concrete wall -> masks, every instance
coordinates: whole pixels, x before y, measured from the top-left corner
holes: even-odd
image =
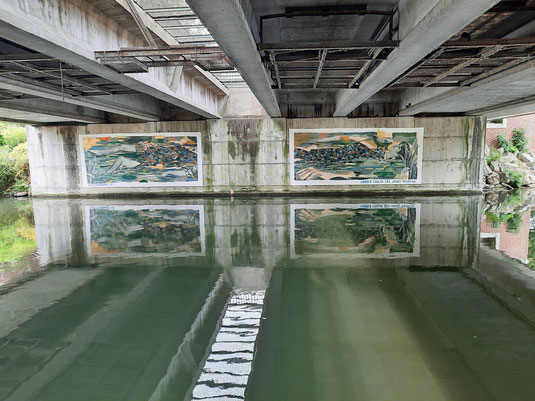
[[[202,194],[238,192],[300,193],[327,192],[376,192],[478,191],[482,189],[481,161],[483,156],[484,130],[484,119],[478,117],[392,118],[369,118],[357,119],[343,118],[287,119],[254,118],[250,117],[200,121],[156,122],[136,124],[97,124],[85,126],[28,127],[28,139],[33,195],[93,195],[130,194]],[[289,148],[289,130],[293,128],[399,128],[424,127],[422,183],[417,185],[291,186],[289,173],[291,152]],[[168,132],[201,132],[203,157],[203,187],[153,187],[121,188],[83,187],[81,173],[80,134],[141,133]]]
[[[130,265],[156,264],[167,266],[194,266],[208,268],[239,269],[244,272],[251,268],[263,268],[262,274],[255,276],[255,281],[264,278],[266,285],[273,270],[279,268],[339,268],[356,267],[360,268],[443,267],[472,267],[477,260],[479,251],[481,196],[442,197],[414,196],[407,198],[369,198],[356,200],[348,197],[297,197],[241,199],[218,198],[88,199],[34,199],[33,204],[36,222],[37,251],[43,263],[66,263],[70,265],[85,265],[94,263],[111,266],[125,262],[121,259],[127,256]],[[346,205],[351,209],[355,203],[375,204],[396,203],[410,203],[418,208],[417,228],[419,240],[413,255],[390,258],[378,254],[374,257],[362,257],[340,251],[334,259],[331,254],[299,254],[293,252],[292,207],[297,206],[301,207],[331,204],[335,207]],[[203,255],[191,256],[132,254],[119,258],[113,254],[92,254],[88,249],[90,231],[87,209],[93,207],[121,207],[152,206],[158,209],[158,205],[195,207],[202,206],[205,237]],[[248,280],[237,272],[235,279]]]

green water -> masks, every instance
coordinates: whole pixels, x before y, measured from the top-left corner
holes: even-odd
[[[482,197],[460,197],[365,199],[337,198],[60,200],[0,201],[1,230],[22,233],[33,241],[27,248],[18,245],[16,235],[0,236],[0,249],[9,249],[0,265],[0,400],[40,400],[61,401],[167,400],[380,401],[476,401],[480,400],[529,401],[535,400],[535,273],[529,267],[529,200],[522,199],[521,212],[493,210],[495,214],[517,213],[515,231],[493,216]],[[34,238],[26,233],[34,228]]]

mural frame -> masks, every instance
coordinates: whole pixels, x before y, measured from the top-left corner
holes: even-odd
[[[315,128],[311,129],[305,128],[293,128],[289,130],[289,144],[290,150],[289,155],[290,169],[289,167],[290,181],[290,185],[295,186],[301,186],[316,185],[322,186],[359,185],[413,185],[422,183],[423,148],[424,128],[422,127],[416,128],[411,127],[407,128]],[[415,132],[418,146],[418,155],[417,159],[418,175],[416,179],[407,180],[393,179],[337,180],[295,180],[295,134],[299,132],[324,133],[368,133],[372,131],[381,131],[391,133],[408,132]]]
[[[353,259],[357,258],[366,259],[397,259],[415,257],[420,257],[420,227],[421,203],[368,203],[356,204],[328,203],[308,204],[304,204],[291,204],[290,219],[290,258],[293,259],[310,257],[313,258],[348,258]],[[300,255],[295,252],[296,216],[296,210],[301,209],[379,209],[404,208],[416,208],[415,233],[415,238],[413,252],[409,253],[400,252],[396,253],[381,254],[357,253],[343,253],[339,252],[333,253],[323,253]]]
[[[81,180],[82,186],[86,188],[127,187],[164,187],[203,186],[203,172],[202,137],[201,132],[160,132],[156,133],[111,133],[89,134],[83,134],[79,136],[79,157],[81,161]],[[107,183],[89,184],[87,177],[87,170],[84,146],[84,138],[113,137],[137,137],[135,136],[144,137],[177,136],[182,136],[195,137],[197,140],[197,171],[198,177],[197,181],[183,182],[174,181],[172,182],[149,182],[145,183],[137,182],[123,182]]]
[[[84,222],[85,242],[87,255],[94,257],[128,257],[132,258],[147,257],[160,257],[164,256],[173,257],[202,257],[206,256],[206,247],[204,217],[204,205],[86,205],[84,208]],[[126,210],[176,210],[199,210],[199,225],[201,252],[179,252],[164,254],[155,252],[151,253],[124,253],[114,252],[94,254],[91,247],[91,234],[90,213],[91,209]]]

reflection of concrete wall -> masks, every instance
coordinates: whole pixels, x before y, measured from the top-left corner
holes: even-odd
[[[153,269],[147,265],[140,269],[66,269],[54,272],[24,285],[7,295],[12,304],[26,307],[13,322],[9,338],[13,342],[0,350],[3,360],[15,363],[10,366],[10,382],[4,382],[8,400],[15,400],[98,399],[111,399],[110,393],[102,389],[113,384],[123,395],[128,391],[137,399],[168,399],[178,395],[183,400],[195,376],[195,369],[204,360],[206,348],[228,297],[228,288],[220,283],[221,272],[215,269],[176,268]],[[31,370],[26,363],[27,358],[32,360]],[[84,385],[89,381],[96,384],[89,388]],[[121,374],[129,380],[118,379]],[[6,334],[6,330],[1,329],[0,334]]]
[[[491,233],[495,238],[496,244],[496,248],[512,258],[520,260],[527,263],[529,245],[530,211],[521,214],[521,224],[516,231],[509,230],[505,222],[499,224],[499,226],[495,228],[487,221],[486,217],[483,218],[481,224],[481,231],[482,237],[488,237]]]
[[[472,191],[481,189],[481,165],[484,136],[481,119],[477,117],[427,118],[404,117],[400,118],[378,118],[356,119],[339,118],[305,119],[279,119],[253,118],[181,122],[170,122],[135,124],[95,125],[72,127],[32,127],[28,129],[30,163],[32,179],[32,190],[35,195],[146,193],[208,193],[257,192],[359,191],[363,192],[376,191]],[[290,186],[289,163],[292,152],[289,148],[288,130],[292,128],[401,128],[424,127],[422,184],[402,186],[391,185],[325,186]],[[80,134],[136,133],[154,133],[158,132],[201,132],[203,157],[203,187],[146,187],[114,188],[86,187],[82,185],[81,173]]]
[[[338,255],[291,256],[291,211],[294,204],[327,204],[333,202],[332,198],[302,198],[238,199],[195,200],[185,199],[124,199],[119,201],[99,199],[68,200],[36,200],[35,207],[38,250],[46,262],[67,260],[71,263],[94,263],[121,264],[122,260],[112,255],[92,255],[87,252],[89,242],[85,210],[87,206],[138,205],[204,205],[205,256],[169,257],[164,254],[160,256],[131,255],[128,260],[132,263],[143,263],[173,265],[233,268],[241,268],[248,272],[250,268],[264,268],[264,280],[256,272],[248,279],[243,274],[240,278],[246,287],[259,288],[269,279],[272,269],[276,267],[334,267],[339,266],[378,267],[435,266],[464,267],[471,266],[477,258],[478,249],[480,197],[442,198],[421,197],[408,199],[359,199],[359,203],[410,203],[419,205],[419,244],[417,256],[391,259],[379,258],[360,258],[356,255],[344,255],[342,251]],[[354,204],[356,199],[338,198],[335,204]]]
[[[480,197],[463,197],[454,199],[448,198],[438,198],[366,199],[365,203],[410,203],[419,205],[419,256],[388,258],[381,257],[375,258],[366,257],[362,259],[355,255],[346,255],[342,252],[332,255],[297,256],[289,263],[294,266],[305,267],[332,267],[337,266],[346,267],[350,266],[361,267],[405,267],[410,266],[435,267],[467,267],[472,266],[477,257],[479,243],[478,239],[479,231],[478,225],[480,210]],[[302,204],[327,203],[334,203],[332,199],[303,200]],[[351,200],[344,200],[348,203],[355,203]],[[342,203],[336,200],[336,204]]]
[[[533,326],[521,316],[511,311],[510,305],[517,304],[513,307],[518,311],[529,310],[529,303],[519,308],[519,304],[524,301],[496,291],[507,292],[521,290],[525,295],[530,280],[517,274],[503,273],[511,267],[483,250],[480,268],[457,271],[416,271],[400,270],[396,272],[407,290],[425,314],[432,317],[436,327],[440,329],[447,340],[447,348],[459,355],[471,376],[470,383],[478,383],[486,393],[481,393],[481,397],[472,396],[453,399],[530,400],[535,390],[535,384],[532,378],[533,363],[535,356],[535,339]],[[452,386],[457,391],[461,389],[456,386]],[[523,283],[515,282],[523,279]]]
[[[34,207],[36,227],[37,249],[40,258],[41,264],[56,263],[82,264],[95,263],[102,263],[111,265],[124,263],[125,257],[133,264],[143,264],[163,266],[170,266],[179,263],[184,266],[195,266],[214,267],[213,256],[213,245],[206,249],[206,243],[213,244],[213,234],[211,230],[214,224],[204,221],[202,252],[199,256],[182,256],[178,253],[170,257],[166,254],[136,254],[116,256],[111,252],[107,254],[93,254],[89,251],[90,247],[90,234],[87,208],[94,206],[98,207],[121,206],[172,205],[188,205],[197,208],[205,203],[209,206],[211,202],[174,200],[169,202],[158,198],[151,200],[132,200],[124,199],[117,201],[90,199],[35,199]],[[208,212],[205,212],[204,218],[209,217],[213,214],[212,208],[208,206]]]
[[[36,235],[36,245],[37,251],[41,265],[45,265],[49,263],[60,263],[66,261],[72,253],[72,243],[71,234],[72,224],[70,216],[69,203],[67,200],[55,200],[35,199],[33,202],[34,216]]]

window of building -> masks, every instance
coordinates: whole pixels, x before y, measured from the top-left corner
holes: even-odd
[[[508,119],[502,118],[504,119],[500,119],[488,120],[487,123],[487,128],[506,128],[507,120]]]

